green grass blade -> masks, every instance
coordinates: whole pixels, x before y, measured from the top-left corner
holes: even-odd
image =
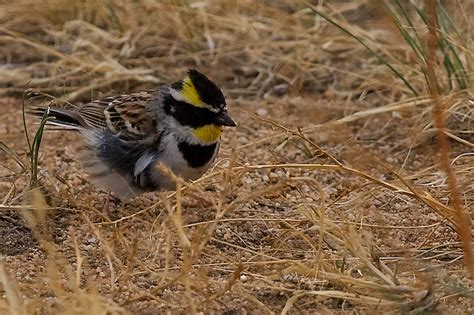
[[[457,27],[449,15],[444,7],[441,2],[438,2],[438,17],[439,21],[443,24],[443,30],[451,32],[451,30],[453,30],[458,38],[463,38],[460,33]]]
[[[397,27],[402,34],[404,38],[412,48],[421,60],[424,62],[426,58],[426,53],[418,43],[422,42],[415,27],[409,14],[405,6],[402,5],[399,0],[396,0],[396,3],[405,20],[414,34],[412,37],[401,24],[400,19],[398,19],[397,15],[393,12],[387,4],[386,6],[388,11],[396,23]]]
[[[466,89],[468,85],[467,73],[459,55],[449,39],[447,39],[446,34],[449,34],[449,29],[453,29],[458,34],[456,27],[445,11],[443,7],[438,4],[438,18],[440,25],[438,44],[439,47],[444,56],[444,63],[447,74],[451,82],[452,75],[454,76],[458,84],[460,89]],[[427,25],[428,21],[426,14],[418,7],[414,5],[416,11],[426,25]],[[450,89],[452,89],[452,85],[450,82]],[[445,48],[449,48],[449,51]]]
[[[454,74],[455,77],[458,82],[459,88],[461,89],[465,89],[468,87],[468,83],[467,72],[456,50],[452,44],[451,43],[451,42],[446,39],[444,39],[444,41],[447,47],[451,53],[453,60],[451,62]]]
[[[32,144],[31,157],[31,185],[38,185],[38,179],[37,175],[38,165],[39,151],[43,135],[44,129],[49,119],[48,117],[49,113],[49,106],[45,112],[43,116],[38,129],[35,134]]]
[[[26,113],[25,109],[26,107],[25,103],[26,95],[28,89],[25,89],[24,93],[23,91],[22,102],[22,118],[25,135],[27,141],[28,147],[30,153],[32,152],[32,148],[30,139],[27,127],[26,120]]]
[[[425,24],[426,26],[428,23],[428,17],[426,15],[418,6],[414,5],[413,6],[418,14]]]
[[[411,47],[413,51],[419,59],[423,62],[425,62],[425,55],[423,51],[419,45],[417,44],[416,39],[411,36],[402,26],[400,22],[396,17],[396,16],[392,15],[392,18],[397,28],[402,35],[405,41]]]
[[[443,52],[447,55],[449,54],[453,72],[456,79],[458,83],[460,89],[466,89],[468,85],[467,71],[463,63],[460,58],[457,50],[452,43],[448,35],[454,33],[461,42],[465,42],[459,32],[457,27],[449,16],[444,7],[440,2],[438,5],[438,19],[441,29],[439,33],[444,45],[445,49]]]
[[[443,64],[444,64],[448,79],[448,83],[450,91],[454,89],[452,80],[454,72],[454,69],[450,59],[445,55],[443,59]]]
[[[309,9],[314,13],[320,16],[330,23],[335,26],[339,29],[359,42],[363,46],[372,54],[383,64],[389,68],[409,89],[415,96],[419,96],[415,89],[401,73],[388,62],[379,54],[375,51],[368,45],[364,41],[363,39],[356,35],[352,33],[347,29],[340,24],[335,21],[325,14],[319,11],[309,4],[306,4]]]

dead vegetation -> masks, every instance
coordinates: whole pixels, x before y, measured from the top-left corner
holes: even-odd
[[[76,1],[53,0],[0,3],[0,107],[5,110],[0,113],[0,228],[3,240],[0,249],[1,311],[16,314],[44,313],[79,314],[164,313],[292,313],[315,312],[400,313],[443,312],[454,308],[460,312],[472,312],[474,295],[468,271],[473,267],[470,219],[474,200],[473,157],[474,138],[472,80],[473,66],[472,5],[447,3],[437,18],[437,45],[427,45],[428,24],[408,1],[394,1],[389,8],[362,1],[325,3],[317,5],[294,1]],[[37,126],[29,126],[32,144],[24,140],[21,106],[25,91],[52,103],[81,102],[106,95],[146,89],[179,78],[188,67],[197,67],[221,84],[239,126],[236,132],[227,130],[216,167],[195,183],[180,183],[182,189],[174,193],[147,194],[122,204],[88,183],[73,155],[78,135],[52,133],[33,139]],[[415,3],[429,19],[429,4]],[[36,172],[42,187],[33,185]]]

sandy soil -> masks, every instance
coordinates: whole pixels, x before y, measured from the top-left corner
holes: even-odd
[[[374,1],[312,1],[314,8],[292,0],[264,1],[114,1],[27,0],[0,3],[0,140],[6,151],[0,149],[0,314],[424,314],[474,314],[474,290],[465,268],[447,180],[438,163],[440,152],[433,121],[433,107],[426,84],[427,70],[435,70],[446,115],[446,129],[451,148],[450,159],[465,210],[473,217],[474,191],[474,131],[472,84],[473,47],[470,20],[474,7],[467,1],[442,1],[449,20],[440,15],[440,37],[454,46],[422,57],[396,26],[398,18],[420,48],[426,46],[427,25],[413,6],[422,2],[405,1],[407,13],[388,0],[393,16]],[[153,88],[181,77],[189,67],[196,67],[222,87],[237,128],[225,130],[216,165],[194,184],[183,184],[183,191],[147,193],[125,202],[93,186],[81,169],[76,150],[80,145],[80,136],[73,132],[46,131],[39,150],[39,188],[31,189],[30,154],[23,130],[22,97],[26,85],[49,95],[56,102],[82,103],[96,98]],[[29,117],[27,123],[30,135],[35,134],[37,126]],[[386,64],[392,65],[407,82],[403,82]],[[373,49],[369,52],[355,37]],[[424,62],[434,59],[432,68]],[[26,100],[29,106],[38,100]],[[453,60],[452,70],[446,60]]]
[[[11,274],[20,284],[25,297],[37,297],[54,306],[59,292],[71,290],[71,276],[88,292],[99,292],[109,303],[116,303],[133,313],[153,314],[167,310],[181,312],[190,297],[198,310],[234,313],[261,311],[281,311],[294,292],[303,293],[293,306],[293,312],[312,311],[367,311],[398,310],[400,306],[359,305],[343,298],[328,297],[323,302],[308,292],[331,290],[347,291],[347,286],[322,276],[301,274],[296,265],[328,264],[341,269],[341,258],[347,259],[348,276],[379,282],[356,262],[360,260],[350,247],[378,255],[373,261],[386,267],[379,267],[407,287],[430,291],[417,302],[415,297],[407,310],[426,305],[431,311],[448,309],[471,312],[473,305],[469,299],[460,297],[454,288],[465,281],[460,248],[455,231],[433,210],[410,197],[379,187],[359,177],[339,171],[315,170],[304,167],[276,167],[237,173],[228,193],[222,194],[224,184],[218,175],[200,183],[201,198],[196,199],[184,192],[182,219],[185,233],[192,242],[199,243],[218,211],[204,203],[222,198],[225,205],[235,202],[220,220],[192,262],[186,281],[172,281],[182,270],[185,253],[165,207],[161,204],[159,194],[149,193],[122,204],[90,184],[75,158],[79,137],[75,132],[52,132],[45,134],[40,157],[40,175],[48,201],[54,209],[49,210],[41,228],[42,242],[52,242],[54,249],[51,253],[40,245],[19,212],[2,210],[0,251]],[[295,163],[331,163],[329,159],[296,139],[288,134],[277,137],[283,131],[257,117],[275,120],[289,128],[322,124],[305,134],[340,161],[389,183],[400,183],[390,169],[402,174],[418,174],[409,180],[424,190],[423,183],[442,178],[434,173],[438,145],[428,136],[410,150],[404,141],[414,130],[405,120],[386,113],[348,124],[328,126],[325,122],[343,117],[348,107],[335,101],[287,96],[259,102],[230,101],[231,113],[240,124],[236,130],[226,130],[216,169],[224,169],[235,154],[235,166]],[[15,99],[3,99],[1,106],[1,139],[25,159],[27,145],[22,131],[21,106]],[[1,155],[1,196],[5,196],[5,204],[28,204],[28,178],[6,155]],[[307,209],[323,213],[329,231],[334,223],[342,233],[354,233],[359,247],[347,246],[329,238],[322,240],[318,231],[325,226],[311,223]],[[441,182],[438,189],[426,189],[443,200],[445,187]],[[74,276],[79,254],[82,260],[79,279]],[[461,176],[463,187],[473,186],[472,178]],[[469,151],[453,142],[457,154]],[[58,280],[57,288],[49,282]],[[56,272],[55,280],[49,279]]]

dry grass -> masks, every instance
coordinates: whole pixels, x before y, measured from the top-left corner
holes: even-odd
[[[443,71],[443,53],[431,44],[427,60],[410,46],[393,23],[393,17],[369,1],[333,2],[311,7],[302,2],[288,1],[75,1],[54,0],[0,3],[0,95],[4,95],[0,120],[0,228],[2,236],[0,271],[0,311],[16,314],[45,313],[77,314],[254,312],[287,314],[309,312],[403,313],[442,312],[454,307],[459,312],[473,312],[473,288],[467,272],[472,265],[469,223],[474,202],[473,157],[474,138],[472,81],[474,52],[469,16],[474,12],[472,6],[453,4],[446,8],[458,28],[454,33],[437,32],[455,47],[466,68],[468,89]],[[39,154],[39,166],[32,165],[21,125],[21,96],[28,87],[54,103],[81,102],[105,95],[147,89],[180,77],[188,67],[198,67],[221,85],[240,128],[226,131],[217,165],[196,183],[180,182],[178,192],[147,194],[122,204],[88,183],[73,156],[77,138],[74,134],[45,134]],[[426,43],[427,29],[420,19],[412,18],[421,42]],[[30,180],[37,168],[41,187],[31,190]],[[408,79],[410,89],[384,62]],[[322,16],[329,17],[352,36],[331,25]],[[432,88],[435,76],[439,90],[427,89],[427,76]],[[377,56],[370,53],[355,38],[365,43]],[[442,144],[433,141],[437,134]],[[443,167],[437,165],[440,154]]]

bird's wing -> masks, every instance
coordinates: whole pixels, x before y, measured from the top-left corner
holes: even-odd
[[[142,92],[134,94],[103,98],[103,99],[93,101],[85,105],[78,109],[77,113],[90,128],[108,129],[114,134],[125,140],[136,140],[145,139],[156,133],[157,124],[155,114],[153,110],[152,104],[155,100],[157,94],[149,92]]]
[[[153,107],[159,96],[158,91],[152,91],[150,92],[142,92],[126,95],[108,97],[93,101],[77,108],[65,109],[52,107],[48,109],[48,125],[53,125],[62,128],[81,130],[107,130],[121,139],[127,141],[138,141],[138,143],[146,143],[157,139],[157,126],[156,113]],[[32,107],[27,110],[29,114],[39,117],[43,117],[47,109],[43,107]]]

